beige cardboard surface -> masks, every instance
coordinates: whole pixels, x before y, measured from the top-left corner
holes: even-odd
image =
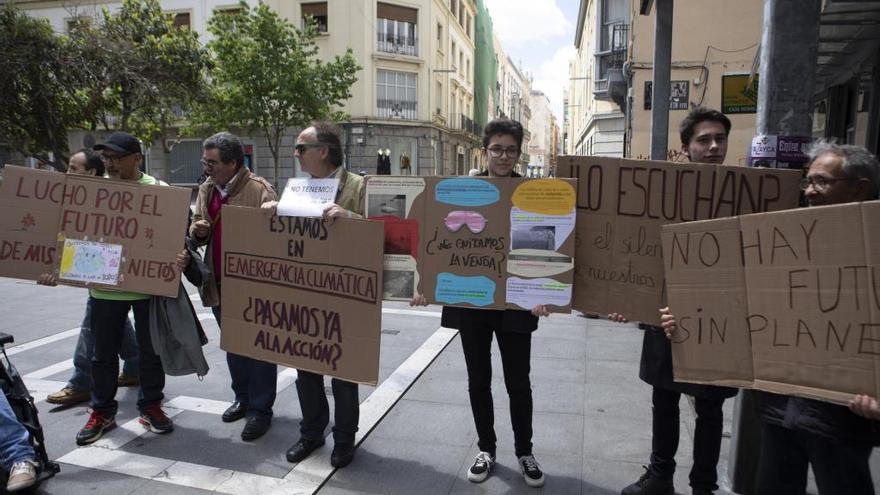
[[[3,181],[0,187],[0,257],[0,276],[31,280],[37,280],[42,273],[52,273],[58,258],[57,241],[60,207],[65,192],[66,176],[60,173],[10,165],[6,165],[3,170]]]
[[[59,241],[59,252],[64,238],[85,240],[123,245],[123,254],[119,284],[110,286],[92,283],[88,286],[170,297],[177,297],[180,273],[175,264],[175,258],[183,249],[187,225],[190,194],[188,189],[165,186],[143,185],[131,182],[67,174],[67,191],[61,203],[58,223]],[[66,285],[87,286],[77,282],[58,280]]]
[[[320,218],[268,217],[259,209],[224,206],[222,212],[223,224],[222,327],[221,346],[224,350],[262,360],[356,382],[375,385],[378,381],[381,310],[383,228],[380,222],[339,218],[332,224],[325,223]]]
[[[429,302],[454,306],[499,309],[530,309],[537,304],[547,304],[551,312],[569,312],[573,275],[573,260],[575,249],[574,180],[471,177],[394,177],[392,182],[382,177],[369,177],[367,183],[367,212],[369,217],[386,221],[386,267],[413,252],[415,285]],[[456,230],[451,219],[461,212],[475,215],[474,230],[464,224]]]
[[[877,226],[880,222],[880,201],[823,207],[817,207],[664,227],[663,242],[667,269],[670,309],[680,322],[683,318],[689,331],[677,336],[673,346],[675,380],[735,385],[844,403],[855,394],[879,395],[878,374],[880,367],[880,246]]]
[[[558,175],[578,178],[577,247],[575,261],[573,308],[584,312],[603,314],[618,312],[632,320],[659,325],[657,309],[666,304],[660,230],[664,224],[725,217],[741,214],[795,208],[798,202],[800,171],[694,164],[582,156],[559,157]]]

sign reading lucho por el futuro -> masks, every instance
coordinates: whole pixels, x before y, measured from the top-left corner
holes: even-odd
[[[222,210],[223,228],[221,348],[230,352],[356,382],[376,384],[378,379],[381,311],[383,227],[381,223],[341,218],[330,224],[319,218],[266,216],[260,209],[224,206]]]
[[[4,235],[0,252],[0,275],[35,280],[42,274],[56,272],[62,284],[105,288],[172,297],[177,296],[180,274],[174,263],[176,255],[183,249],[190,194],[188,190],[173,187],[144,185],[132,182],[62,174],[7,165],[4,171],[4,181],[0,193],[0,227]]]
[[[855,394],[880,395],[880,229],[880,201],[811,208],[717,220],[665,226],[662,234],[670,307],[679,325],[673,341],[674,374],[677,381],[748,387],[779,393],[798,395],[844,403]]]
[[[763,169],[703,164],[690,164],[597,157],[571,156],[559,158],[558,176],[578,178],[577,243],[575,261],[573,308],[581,311],[603,314],[616,311],[633,320],[659,325],[658,308],[665,305],[664,277],[660,233],[663,224],[724,217],[747,213],[782,210],[798,207],[800,171]]]

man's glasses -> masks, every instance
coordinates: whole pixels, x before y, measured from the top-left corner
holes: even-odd
[[[307,149],[312,148],[316,148],[325,147],[329,145],[322,143],[297,143],[294,148],[300,154],[304,154]]]
[[[462,227],[466,225],[468,229],[474,234],[480,234],[485,228],[488,220],[479,213],[472,211],[459,211],[450,211],[444,219],[445,226],[452,232],[458,232]]]
[[[101,158],[104,163],[117,163],[121,160],[133,154],[134,153],[129,153],[117,155],[109,155],[101,153]]]
[[[495,158],[500,158],[503,154],[510,158],[515,158],[519,156],[520,152],[519,148],[515,147],[501,148],[503,147],[490,147],[486,149],[490,157]]]
[[[838,178],[832,178],[820,176],[808,176],[802,179],[802,188],[806,189],[807,187],[812,186],[818,190],[824,190],[831,186],[834,183],[840,181],[852,181],[853,179],[848,177]]]
[[[200,163],[203,167],[209,167],[207,166],[214,167],[219,166],[221,162],[214,160],[202,159],[201,158]]]

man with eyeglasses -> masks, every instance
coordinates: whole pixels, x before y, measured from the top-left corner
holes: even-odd
[[[315,122],[298,135],[295,147],[295,157],[300,163],[302,170],[314,178],[339,178],[339,184],[334,203],[326,207],[323,214],[325,221],[332,222],[336,217],[363,218],[364,210],[365,183],[362,176],[347,171],[343,166],[343,154],[339,130],[330,122]],[[302,415],[300,426],[300,439],[286,451],[286,457],[289,462],[298,463],[305,459],[315,450],[325,444],[324,432],[329,422],[329,407],[324,386],[324,376],[303,370],[298,370],[296,387]],[[359,416],[358,384],[337,378],[331,378],[331,384],[335,407],[333,432],[334,444],[330,460],[331,465],[336,468],[345,467],[353,461],[355,450],[355,435],[358,430]],[[267,214],[275,214],[277,202],[272,202],[263,206]]]
[[[118,407],[115,397],[118,385],[119,364],[118,359],[129,310],[134,313],[136,334],[138,345],[138,372],[140,388],[137,406],[140,413],[139,422],[147,429],[160,435],[173,431],[173,421],[162,411],[161,404],[164,397],[165,374],[159,356],[154,352],[151,339],[149,315],[150,295],[101,289],[90,289],[91,307],[90,323],[95,341],[91,370],[92,376],[91,413],[86,425],[77,433],[76,440],[77,445],[86,445],[94,442],[116,426],[115,417]],[[93,149],[100,152],[107,172],[111,180],[129,181],[147,185],[168,185],[140,171],[143,159],[140,143],[134,136],[125,132],[114,132],[102,143],[96,145]],[[40,283],[53,286],[56,281],[50,273],[41,277]]]
[[[191,238],[199,245],[206,245],[205,262],[208,271],[199,290],[204,307],[211,307],[219,327],[221,322],[222,226],[221,212],[223,205],[259,207],[264,203],[278,199],[274,189],[268,181],[252,173],[244,164],[244,148],[239,138],[229,132],[219,132],[204,141],[201,163],[207,178],[199,187],[190,233]],[[277,375],[277,365],[248,357],[228,352],[227,359],[234,396],[233,402],[221,416],[223,422],[233,422],[248,417],[241,434],[242,441],[252,441],[264,435],[270,427],[276,395]]]
[[[46,401],[52,404],[69,406],[90,400],[91,374],[91,361],[94,354],[94,334],[91,328],[92,299],[89,298],[73,358],[74,370],[68,382],[62,389],[47,396]],[[123,369],[117,380],[118,386],[138,386],[138,351],[135,333],[130,319],[126,318],[119,355],[123,361]],[[69,158],[67,174],[102,177],[106,174],[103,156],[92,149],[81,149]]]
[[[839,494],[873,494],[874,490],[869,463],[869,458],[874,446],[880,445],[880,406],[875,398],[861,395],[851,400],[848,407],[811,399],[758,392],[762,423],[761,452],[758,469],[758,495],[803,494],[806,488],[808,464],[812,469],[820,495]],[[809,206],[831,205],[877,199],[880,189],[880,162],[862,146],[838,145],[820,141],[811,148],[805,195]]]

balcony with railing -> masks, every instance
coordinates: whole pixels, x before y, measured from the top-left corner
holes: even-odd
[[[417,25],[415,24],[389,19],[377,18],[377,48],[379,52],[398,54],[412,56],[418,56],[418,48]]]
[[[479,136],[481,133],[481,131],[478,124],[464,114],[460,114],[460,122],[459,129],[469,133],[474,134]]]
[[[597,99],[612,100],[612,85],[622,81],[622,69],[627,57],[628,31],[629,27],[625,22],[604,27],[602,32],[607,33],[608,39],[601,45],[602,51],[596,52],[596,72],[593,91],[594,95]]]
[[[377,99],[378,118],[413,120],[417,120],[417,101],[411,101],[384,99]]]

